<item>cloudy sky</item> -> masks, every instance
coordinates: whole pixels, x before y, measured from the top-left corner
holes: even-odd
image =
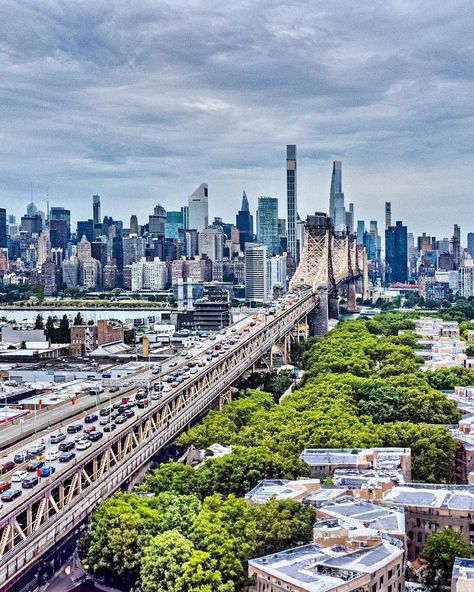
[[[298,208],[301,215],[327,208],[332,159],[342,159],[346,200],[355,202],[356,218],[383,218],[384,200],[391,200],[394,218],[408,222],[410,230],[451,237],[453,222],[461,222],[463,233],[474,230],[473,182],[474,8],[472,1],[433,2],[410,0],[361,1],[343,0],[320,1],[262,0],[224,2],[220,0],[74,0],[2,0],[0,7],[0,110],[0,205],[19,215],[24,211],[32,186],[35,202],[44,208],[48,192],[51,204],[71,206],[74,219],[91,216],[91,194],[102,195],[102,212],[126,219],[135,212],[142,224],[156,202],[176,210],[202,181],[209,183],[210,213],[232,220],[245,188],[254,208],[259,194],[280,196],[280,217],[285,215],[285,147],[288,142],[298,146]]]

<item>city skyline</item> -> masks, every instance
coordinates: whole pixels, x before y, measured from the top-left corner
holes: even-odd
[[[395,218],[408,221],[416,234],[428,227],[438,236],[472,210],[470,173],[474,159],[469,144],[472,108],[470,97],[472,65],[457,40],[469,38],[473,8],[466,2],[437,8],[437,19],[418,7],[391,2],[362,11],[347,1],[328,6],[313,1],[289,16],[283,4],[249,6],[242,3],[233,6],[232,19],[211,1],[192,5],[160,2],[152,6],[143,1],[128,7],[111,8],[106,2],[85,2],[74,11],[63,11],[59,2],[49,2],[47,10],[27,1],[19,5],[4,4],[0,11],[5,27],[3,47],[5,85],[0,94],[4,116],[3,131],[5,150],[0,167],[0,204],[27,200],[32,185],[35,200],[43,209],[48,192],[51,204],[78,209],[78,218],[86,217],[86,196],[101,194],[103,211],[113,204],[115,215],[125,218],[132,200],[138,218],[144,218],[156,202],[173,211],[202,181],[209,184],[210,217],[230,218],[238,208],[242,189],[246,191],[254,211],[258,195],[276,195],[282,204],[286,195],[285,144],[298,146],[298,206],[301,215],[326,209],[331,161],[343,161],[346,203],[354,202],[356,219],[383,219],[385,201],[392,201]],[[420,213],[413,212],[414,197]]]

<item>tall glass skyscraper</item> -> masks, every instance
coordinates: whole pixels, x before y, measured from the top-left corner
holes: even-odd
[[[257,221],[257,238],[259,243],[266,246],[269,254],[275,256],[278,252],[279,243],[278,232],[278,199],[274,197],[261,196],[258,200]]]
[[[253,217],[250,213],[249,204],[245,191],[243,191],[242,203],[241,208],[236,217],[236,225],[239,231],[240,249],[245,252],[245,244],[250,243],[254,241],[253,230]]]
[[[165,239],[179,239],[179,229],[184,227],[183,224],[183,211],[169,211],[166,213],[165,234]]]
[[[296,229],[297,215],[297,174],[296,151],[296,145],[287,145],[287,159],[286,163],[287,177],[287,238],[288,252],[296,259],[298,258]]]
[[[386,251],[385,255],[386,261],[386,279],[387,283],[391,283],[395,282],[406,283],[408,275],[407,267],[408,255],[407,227],[403,225],[401,221],[397,221],[395,226],[388,227],[385,232],[385,245]]]

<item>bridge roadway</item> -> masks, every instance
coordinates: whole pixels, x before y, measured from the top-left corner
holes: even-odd
[[[231,389],[232,384],[275,344],[286,339],[294,326],[309,314],[319,303],[319,296],[307,290],[290,306],[276,316],[258,324],[236,344],[213,361],[194,377],[144,410],[131,420],[120,426],[99,442],[55,473],[53,477],[42,479],[40,484],[13,502],[6,504],[0,515],[0,590],[7,590],[20,576],[29,567],[60,540],[76,528],[100,502],[110,496],[143,467],[160,449],[173,440],[197,418],[204,413]]]

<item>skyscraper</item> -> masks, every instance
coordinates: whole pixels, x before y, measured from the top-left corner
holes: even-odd
[[[166,210],[160,205],[156,205],[154,209],[154,213],[149,216],[149,223],[148,227],[149,233],[155,237],[164,238],[165,234]]]
[[[138,223],[138,219],[136,215],[134,213],[130,218],[130,234],[134,234],[138,235],[139,233]]]
[[[50,208],[50,216],[49,214],[50,225],[53,220],[63,220],[66,224],[66,231],[67,235],[66,242],[69,240],[71,231],[71,214],[70,210],[63,207],[56,206],[55,208],[54,206]]]
[[[257,221],[257,238],[258,242],[266,246],[270,255],[276,255],[278,251],[278,199],[274,197],[260,196],[258,200]]]
[[[189,217],[189,228],[197,230],[198,232],[208,227],[208,186],[206,183],[202,183],[188,198]]]
[[[339,161],[333,161],[333,168],[331,180],[330,194],[329,213],[335,230],[338,231],[345,230],[346,222],[346,216],[344,204],[344,194],[342,191],[342,163]]]
[[[287,180],[287,241],[288,251],[296,260],[298,256],[297,247],[296,227],[297,217],[297,173],[296,150],[296,145],[287,145],[287,158],[286,162]]]
[[[165,232],[165,239],[179,239],[179,229],[184,227],[183,224],[183,211],[169,211],[166,213]]]
[[[250,243],[254,241],[253,230],[253,217],[250,213],[249,204],[245,191],[243,193],[241,208],[236,217],[236,225],[239,231],[240,248],[243,252],[245,249],[245,243]]]
[[[385,241],[386,251],[385,255],[386,261],[386,279],[387,283],[391,283],[395,282],[406,283],[407,279],[408,245],[407,236],[407,228],[401,221],[397,221],[395,226],[391,226],[385,230]]]
[[[6,209],[4,208],[0,208],[0,248],[7,248],[7,234],[6,213]]]
[[[256,245],[250,245],[245,252],[245,296],[248,301],[265,302],[268,292],[267,269],[267,250],[266,246]]]
[[[467,249],[470,255],[474,258],[474,232],[471,232],[467,234]],[[1,247],[1,243],[0,245]]]
[[[364,244],[365,223],[363,220],[358,220],[357,223],[357,243],[360,245]]]
[[[391,225],[391,202],[385,202],[385,230],[387,230]]]
[[[98,195],[93,195],[93,218],[94,226],[100,224],[101,222],[101,209],[100,196]]]

